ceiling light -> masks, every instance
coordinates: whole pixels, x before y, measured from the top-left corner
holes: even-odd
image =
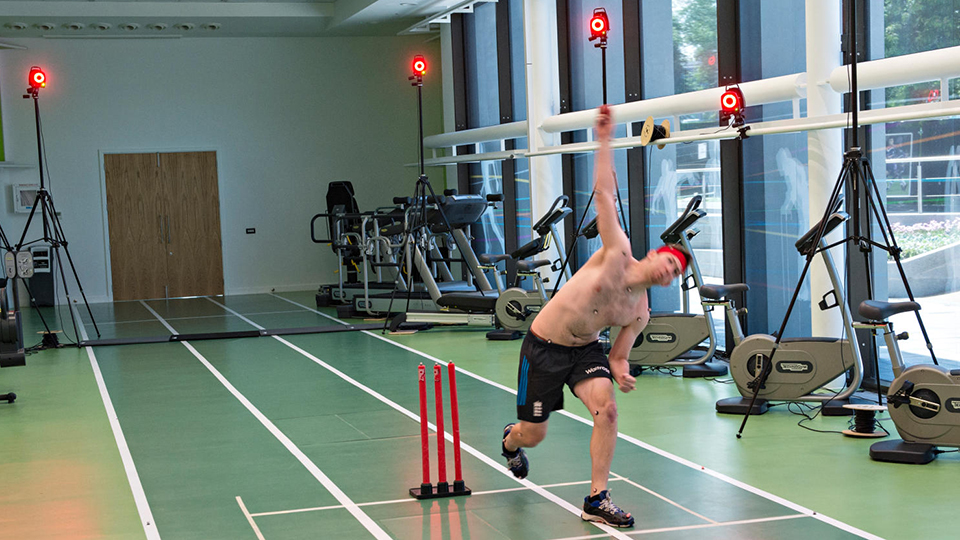
[[[13,22],[5,24],[5,27],[14,30],[23,30],[27,28],[29,26],[25,23],[19,22]]]

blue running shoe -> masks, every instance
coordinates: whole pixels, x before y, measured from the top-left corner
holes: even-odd
[[[591,501],[591,497],[585,497],[581,518],[586,521],[597,522],[603,523],[614,527],[625,528],[634,526],[634,519],[630,514],[625,512],[615,505],[611,500],[609,490],[604,490],[600,492],[597,500]]]
[[[522,479],[528,475],[529,469],[529,464],[527,458],[523,449],[521,448],[513,452],[507,450],[504,443],[502,442],[502,455],[507,458],[507,467],[512,472],[515,477]],[[505,426],[503,433],[503,441],[504,441],[514,425],[514,422]]]

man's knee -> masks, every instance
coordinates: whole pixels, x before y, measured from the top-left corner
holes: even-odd
[[[618,411],[616,401],[611,399],[606,401],[598,406],[595,414],[597,422],[598,421],[609,423],[616,423],[618,416]]]

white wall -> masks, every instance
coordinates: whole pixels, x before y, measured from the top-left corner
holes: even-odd
[[[50,84],[39,95],[48,167],[46,176],[83,286],[91,303],[111,298],[107,224],[100,158],[102,152],[145,152],[171,150],[217,150],[225,290],[232,293],[313,288],[335,280],[336,261],[329,247],[310,242],[309,219],[325,209],[326,183],[336,180],[352,180],[362,210],[389,203],[394,195],[412,196],[418,169],[404,165],[418,162],[416,91],[407,81],[413,54],[424,53],[434,71],[428,75],[424,92],[425,134],[441,132],[439,42],[425,43],[423,37],[371,37],[367,38],[285,38],[142,40],[16,40],[28,50],[0,50],[0,91],[7,162],[36,164],[37,153],[32,100],[22,99],[29,67],[37,64],[46,70]],[[13,244],[18,239],[27,218],[12,211],[10,184],[38,182],[37,168],[26,169],[0,169],[4,206],[0,208],[0,222]],[[438,192],[443,188],[442,170],[428,171]],[[40,237],[41,228],[32,225],[27,240]],[[244,234],[247,227],[256,227],[256,235]]]

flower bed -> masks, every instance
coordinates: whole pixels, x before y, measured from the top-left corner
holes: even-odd
[[[897,243],[902,250],[901,259],[906,259],[950,245],[960,242],[960,217],[942,222],[937,220],[906,226],[896,222],[891,225]]]

